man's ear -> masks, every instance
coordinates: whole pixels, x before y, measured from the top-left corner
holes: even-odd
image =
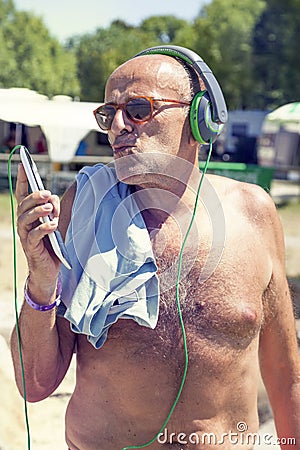
[[[186,118],[186,119],[183,126],[183,132],[186,137],[187,137],[187,141],[189,145],[193,146],[197,144],[197,142],[193,135],[190,123],[189,114]]]
[[[199,143],[194,137],[189,123],[188,126],[188,141],[189,145],[195,146],[199,147]]]

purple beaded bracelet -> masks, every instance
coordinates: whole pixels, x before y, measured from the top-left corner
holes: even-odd
[[[61,283],[60,278],[58,278],[57,285],[57,292],[56,290],[57,297],[54,302],[48,305],[41,305],[34,302],[30,297],[27,289],[28,281],[28,276],[27,278],[24,287],[24,296],[26,301],[29,305],[29,306],[38,311],[48,311],[59,305],[61,297],[62,287]]]

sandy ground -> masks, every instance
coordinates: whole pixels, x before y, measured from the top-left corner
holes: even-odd
[[[0,290],[1,294],[0,301],[0,384],[1,390],[0,413],[0,450],[14,450],[27,449],[27,439],[24,416],[24,404],[15,386],[11,360],[8,345],[9,337],[15,321],[12,268],[13,264],[12,237],[9,221],[0,225],[1,256],[0,261]],[[61,385],[51,397],[41,402],[34,404],[28,404],[29,423],[32,450],[63,450],[67,448],[64,439],[64,416],[67,403],[73,390],[75,379],[75,366],[74,361],[65,379]],[[299,231],[290,233],[290,223],[287,229],[290,234],[285,234],[287,253],[287,264],[288,274],[294,277],[300,275],[299,259],[300,243],[300,236]],[[263,385],[261,383],[259,391],[259,404],[261,416],[264,423],[261,432],[274,434],[274,430],[267,398]],[[22,301],[22,286],[27,273],[25,258],[18,244],[18,295],[20,299],[18,303],[19,309]],[[278,185],[274,187],[274,196],[278,198],[285,194]],[[271,445],[263,446],[255,447],[267,450]],[[293,288],[300,294],[300,288],[295,285]],[[277,445],[272,445],[272,449],[278,449]],[[296,325],[300,332],[299,321]],[[295,224],[295,230],[298,230],[298,224]]]

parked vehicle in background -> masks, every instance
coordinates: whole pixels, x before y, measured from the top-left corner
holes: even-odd
[[[299,168],[300,164],[300,102],[294,102],[282,106],[267,115],[263,123],[261,136],[259,140],[258,149],[258,164],[262,166],[271,166],[281,172],[283,177],[293,180],[299,180],[300,174]]]

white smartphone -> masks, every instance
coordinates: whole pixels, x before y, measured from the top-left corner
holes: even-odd
[[[22,146],[20,148],[20,158],[26,173],[27,178],[32,192],[37,191],[44,190],[45,188],[43,184],[35,163],[26,147]],[[54,252],[59,259],[68,269],[72,269],[69,259],[60,231],[56,230],[48,235],[49,239]],[[45,223],[51,220],[49,216],[40,218],[40,220]]]

